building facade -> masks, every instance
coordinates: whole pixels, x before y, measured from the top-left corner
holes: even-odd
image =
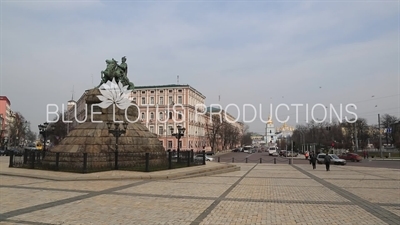
[[[13,117],[13,113],[11,109],[11,103],[9,99],[5,96],[0,96],[0,141],[2,145],[8,140],[10,133],[10,125],[12,122]]]
[[[130,97],[137,105],[139,109],[139,121],[147,127],[149,131],[158,135],[160,141],[166,150],[170,149],[173,150],[178,148],[178,144],[181,149],[187,149],[200,150],[207,145],[207,141],[205,133],[205,101],[206,97],[201,93],[189,85],[170,84],[172,85],[146,86],[136,86]],[[172,132],[177,132],[177,125],[186,128],[184,135],[179,141],[174,137]]]
[[[265,145],[265,136],[260,134],[253,133],[252,135],[251,133],[252,145],[255,146],[261,146]]]

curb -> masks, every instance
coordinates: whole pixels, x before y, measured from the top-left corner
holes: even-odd
[[[99,174],[97,176],[92,173],[84,174],[78,174],[72,173],[70,177],[63,177],[57,176],[58,171],[44,171],[48,173],[53,173],[53,176],[36,174],[29,174],[14,172],[9,172],[1,171],[0,175],[40,179],[55,181],[88,181],[99,180],[97,181],[106,180],[159,180],[174,179],[189,176],[194,177],[199,175],[211,173],[211,174],[219,172],[223,173],[223,171],[230,172],[231,169],[235,169],[240,168],[235,165],[229,164],[220,164],[211,168],[206,168],[203,166],[198,166],[202,168],[192,169],[196,167],[194,167],[189,171],[177,171],[170,173],[166,174],[149,174],[150,172],[141,172],[127,171],[125,172],[139,173],[141,174],[127,175],[105,176],[101,176],[103,172],[98,172]],[[179,169],[185,169],[184,167]],[[157,173],[157,171],[153,172]]]

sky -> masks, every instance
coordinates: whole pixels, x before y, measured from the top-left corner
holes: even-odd
[[[17,1],[1,1],[1,55],[0,94],[10,98],[12,111],[20,111],[31,124],[31,129],[37,131],[37,125],[46,121],[46,104],[66,104],[73,94],[75,101],[87,90],[99,84],[101,71],[105,69],[105,59],[116,58],[119,62],[122,56],[126,56],[129,69],[128,77],[136,86],[176,84],[179,75],[179,84],[189,84],[206,96],[206,105],[219,104],[224,108],[230,104],[239,105],[240,112],[233,107],[226,108],[228,112],[249,124],[251,132],[264,133],[265,124],[260,119],[267,120],[272,108],[272,118],[276,126],[280,126],[276,116],[282,121],[289,115],[288,125],[294,126],[307,122],[305,104],[309,105],[308,121],[312,120],[311,109],[315,105],[314,118],[322,120],[324,110],[322,106],[328,106],[327,117],[325,121],[329,121],[329,105],[339,112],[342,104],[343,116],[355,117],[345,111],[347,104],[355,104],[356,107],[347,109],[372,124],[377,124],[378,114],[389,114],[400,117],[399,34],[399,1],[181,1]],[[290,104],[304,104],[299,109],[297,122],[295,108]],[[257,111],[253,112],[250,106],[243,110],[244,103],[254,105]],[[289,110],[283,107],[275,112],[279,104],[289,104]],[[252,122],[247,122],[255,115],[256,119]]]

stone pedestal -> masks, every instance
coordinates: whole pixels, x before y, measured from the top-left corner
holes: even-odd
[[[89,158],[96,155],[103,157],[108,154],[112,156],[116,148],[116,138],[108,132],[107,122],[122,121],[126,121],[126,117],[131,121],[135,121],[138,117],[138,111],[137,107],[132,106],[125,110],[120,110],[116,105],[111,105],[104,110],[95,104],[101,103],[97,96],[101,94],[98,88],[89,90],[86,99],[87,108],[86,113],[87,117],[85,122],[79,124],[63,139],[59,145],[55,146],[43,160],[43,164],[55,162],[55,153],[59,152],[63,157],[69,155],[74,155],[78,156],[87,153]],[[120,153],[119,160],[124,162],[124,154],[129,158],[136,154],[141,155],[148,152],[152,155],[159,155],[164,157],[166,153],[164,148],[161,144],[156,134],[152,133],[143,125],[139,122],[133,123],[129,122],[125,133],[120,136],[118,140],[118,152]],[[82,158],[70,157],[72,159],[63,159],[72,163],[82,164]],[[105,160],[97,160],[100,164]],[[121,128],[123,128],[121,123]]]

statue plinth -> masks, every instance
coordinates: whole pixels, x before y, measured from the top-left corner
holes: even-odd
[[[127,117],[130,121],[135,121],[138,117],[138,111],[137,107],[130,107],[126,110],[122,110],[112,104],[107,108],[101,108],[97,105],[101,102],[97,96],[101,94],[98,88],[88,90],[85,101],[87,105],[87,117],[85,122],[79,124],[63,139],[59,145],[53,147],[47,156],[43,160],[43,164],[55,164],[55,153],[60,153],[60,163],[82,165],[82,157],[71,157],[74,155],[83,155],[83,153],[88,153],[88,157],[97,155],[98,158],[93,159],[91,163],[95,163],[98,166],[108,166],[113,159],[106,156],[108,155],[112,156],[116,149],[116,138],[109,132],[106,122],[125,121]],[[145,126],[138,122],[128,122],[126,132],[118,138],[119,165],[123,167],[123,164],[130,165],[135,161],[131,159],[135,154],[140,155],[146,153],[157,155],[166,156],[164,147],[161,144],[156,134],[150,132]],[[157,157],[153,160],[165,160],[167,158],[157,159]]]

